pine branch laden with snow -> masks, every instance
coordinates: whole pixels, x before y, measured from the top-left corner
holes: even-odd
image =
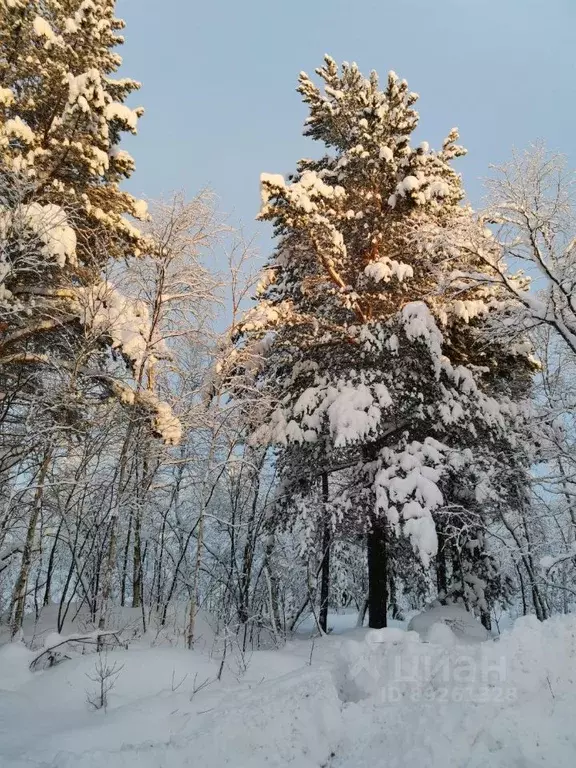
[[[122,61],[111,49],[123,40],[116,33],[124,24],[113,16],[114,3],[84,0],[69,17],[59,3],[3,3],[2,24],[2,44],[5,62],[0,93],[0,130],[2,193],[2,238],[4,242],[24,231],[38,240],[38,259],[34,269],[36,282],[62,287],[71,284],[72,275],[84,286],[95,279],[98,269],[104,266],[109,257],[123,257],[142,250],[148,243],[124,215],[146,219],[146,205],[120,190],[119,182],[133,171],[133,164],[118,146],[123,131],[134,131],[140,110],[132,111],[122,104],[127,95],[139,87],[133,79],[114,80],[112,75]],[[15,275],[3,275],[3,288],[9,290],[11,284],[19,286],[25,276],[15,268]],[[36,286],[29,281],[30,302],[34,299]]]
[[[419,121],[414,105],[418,97],[392,72],[381,90],[376,73],[365,79],[354,64],[339,66],[329,56],[317,73],[324,84],[323,91],[303,72],[298,88],[309,111],[305,133],[324,144],[328,152],[319,160],[301,160],[290,179],[263,173],[261,219],[273,222],[279,246],[265,269],[257,304],[243,317],[238,355],[260,344],[262,351],[256,366],[246,371],[276,403],[253,435],[254,444],[279,446],[279,461],[283,478],[281,493],[287,504],[309,493],[323,467],[329,472],[348,466],[347,513],[362,531],[383,513],[391,530],[408,537],[422,563],[427,566],[437,553],[436,528],[442,526],[443,510],[454,500],[476,510],[474,482],[480,483],[478,467],[492,464],[495,479],[506,467],[525,420],[522,400],[528,393],[532,368],[526,348],[509,346],[488,333],[489,319],[507,303],[501,285],[454,278],[474,271],[489,275],[491,270],[465,246],[448,243],[452,228],[465,227],[477,238],[488,238],[484,227],[462,203],[464,192],[450,161],[464,154],[454,128],[438,151],[425,142],[413,147],[409,140]],[[502,483],[496,481],[484,510],[503,501]],[[458,474],[473,479],[455,484]]]
[[[118,183],[133,171],[133,162],[126,152],[117,148],[123,131],[135,132],[142,109],[130,109],[123,103],[127,96],[139,88],[139,84],[130,78],[116,79],[112,76],[121,64],[121,57],[112,49],[124,40],[118,33],[124,23],[114,17],[114,3],[110,0],[84,0],[74,3],[68,14],[58,2],[10,2],[3,0],[2,39],[7,65],[4,69],[0,94],[0,140],[3,170],[37,183],[41,195],[55,204],[76,205],[85,217],[86,237],[90,229],[115,231],[111,254],[121,256],[125,247],[138,248],[142,237],[124,216],[146,217],[146,210],[142,203],[119,189]],[[78,174],[71,175],[70,168],[77,168]]]
[[[153,252],[157,243],[134,226],[131,219],[148,220],[147,204],[120,189],[120,184],[134,169],[133,160],[119,146],[123,132],[135,133],[142,110],[129,108],[123,101],[140,86],[135,80],[113,78],[122,61],[113,49],[124,41],[118,33],[124,22],[115,18],[112,0],[81,0],[65,8],[59,2],[3,2],[0,20],[1,53],[4,61],[0,94],[0,321],[5,332],[0,343],[0,369],[16,381],[22,369],[76,371],[101,385],[104,394],[116,394],[126,388],[107,384],[109,371],[101,377],[93,375],[110,364],[104,350],[119,352],[138,383],[144,369],[164,352],[161,341],[151,338],[155,315],[143,302],[123,293],[105,276],[111,262]],[[158,400],[153,409],[154,430],[174,443],[178,437],[175,418],[167,412],[168,405]]]

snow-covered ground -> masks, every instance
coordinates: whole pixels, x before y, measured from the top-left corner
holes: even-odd
[[[338,632],[312,641],[304,632],[280,650],[259,651],[242,655],[237,648],[228,653],[221,680],[217,680],[221,660],[206,649],[190,651],[170,646],[146,647],[143,642],[108,653],[108,663],[120,669],[106,712],[92,710],[85,699],[94,689],[95,654],[79,655],[52,668],[34,673],[27,671],[32,654],[20,643],[0,647],[0,766],[6,768],[180,768],[184,766],[256,768],[283,766],[298,768],[395,768],[488,768],[573,767],[576,763],[576,617],[557,617],[542,624],[527,616],[495,640],[461,642],[444,623],[424,627],[421,635],[397,626],[381,631],[349,628],[352,618],[332,620]]]

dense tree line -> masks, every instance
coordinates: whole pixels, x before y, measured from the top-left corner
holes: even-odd
[[[465,154],[453,129],[439,150],[410,142],[418,123],[415,94],[392,72],[382,87],[375,72],[365,78],[354,64],[338,66],[329,56],[317,71],[322,87],[301,73],[298,89],[309,112],[304,133],[323,147],[319,160],[299,160],[291,177],[263,174],[261,220],[273,222],[277,246],[261,271],[251,249],[217,211],[210,193],[147,204],[122,189],[135,164],[120,145],[123,132],[135,133],[142,110],[124,103],[139,83],[113,76],[122,61],[114,49],[122,40],[113,0],[0,0],[0,616],[8,636],[18,636],[26,622],[52,610],[58,632],[79,619],[103,631],[119,608],[142,630],[167,631],[173,622],[191,647],[198,636],[198,612],[212,616],[222,636],[247,645],[280,642],[311,612],[321,632],[328,630],[328,609],[355,608],[374,628],[432,601],[465,603],[489,627],[504,609],[545,617],[570,608],[575,593],[576,523],[574,449],[575,235],[572,187],[562,160],[538,146],[495,172],[486,211],[472,211],[452,162]],[[208,266],[215,250],[226,256],[227,267],[217,273]]]

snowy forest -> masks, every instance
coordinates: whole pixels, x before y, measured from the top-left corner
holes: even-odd
[[[106,710],[124,664],[110,660],[137,647],[178,649],[178,670],[202,652],[213,663],[218,684],[233,664],[240,680],[261,651],[272,669],[293,642],[301,642],[309,669],[344,619],[351,632],[378,630],[395,641],[430,611],[457,634],[495,639],[515,624],[561,645],[554,655],[574,654],[576,577],[576,227],[573,173],[564,157],[540,142],[510,152],[507,163],[490,168],[482,208],[471,207],[462,181],[466,151],[453,128],[438,148],[416,138],[418,96],[396,72],[363,74],[356,64],[320,57],[316,71],[296,77],[312,157],[295,160],[289,174],[261,167],[259,221],[273,233],[272,247],[264,253],[229,218],[210,189],[139,200],[124,188],[136,165],[121,143],[145,114],[137,102],[138,81],[118,76],[123,27],[112,0],[0,0],[0,679],[20,665],[39,680],[83,662],[77,707]],[[379,764],[346,761],[326,747],[327,757],[288,757],[276,743],[273,765],[324,766]],[[69,745],[70,756],[25,765],[128,765],[103,755],[85,764]],[[564,755],[543,765],[574,765],[574,736]],[[228,764],[222,755],[209,757],[199,748],[205,766]],[[194,673],[193,700],[210,683]],[[414,757],[389,765],[441,765]],[[189,765],[154,756],[143,765]],[[446,645],[446,635],[436,629],[428,641]],[[239,756],[238,766],[260,766],[258,759]],[[23,766],[15,750],[4,765]],[[546,673],[555,704],[560,694]]]

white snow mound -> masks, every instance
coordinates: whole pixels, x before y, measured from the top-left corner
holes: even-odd
[[[460,642],[469,643],[481,642],[492,639],[492,635],[473,615],[460,605],[441,605],[432,607],[413,617],[408,626],[408,630],[418,632],[422,639],[431,642],[439,642],[443,644],[450,641],[448,634],[434,625],[445,625]],[[443,638],[442,642],[438,638]]]

